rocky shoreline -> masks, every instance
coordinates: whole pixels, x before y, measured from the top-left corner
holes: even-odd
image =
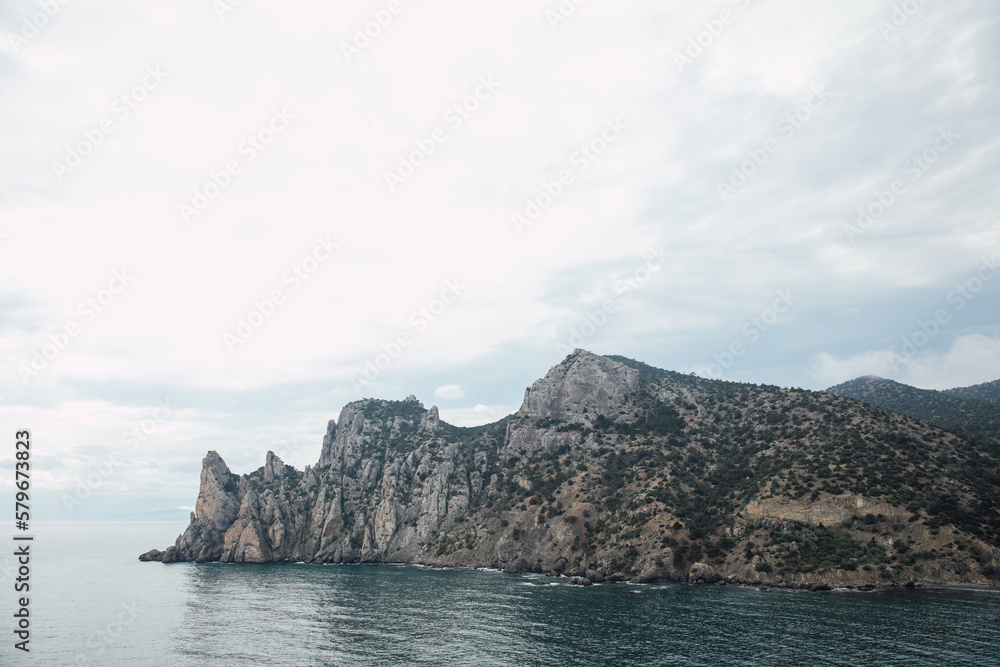
[[[444,565],[433,563],[381,562],[377,563],[343,562],[337,565],[386,565],[409,566],[446,570],[457,569],[488,571],[512,575],[536,574],[551,579],[567,579],[566,585],[582,587],[606,584],[617,584],[647,586],[672,584],[679,585],[704,586],[712,585],[754,588],[761,591],[771,590],[809,592],[849,591],[866,592],[903,589],[944,589],[979,590],[1000,592],[1000,586],[980,584],[923,583],[912,579],[903,583],[859,584],[832,585],[823,581],[800,583],[791,583],[773,579],[749,579],[733,575],[722,577],[705,564],[696,563],[697,573],[688,577],[674,576],[665,578],[645,577],[630,577],[617,573],[604,576],[595,571],[559,573],[493,567],[484,565]],[[164,560],[164,551],[153,549],[140,555],[138,560],[145,562],[184,562],[170,559]],[[280,561],[269,564],[282,565],[298,564],[313,565],[331,565],[335,563],[310,563],[303,561]]]

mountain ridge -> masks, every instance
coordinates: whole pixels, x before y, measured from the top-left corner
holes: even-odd
[[[527,389],[520,410],[492,424],[469,428],[451,427],[411,396],[404,401],[365,399],[348,404],[328,426],[318,464],[299,472],[269,452],[263,467],[246,475],[234,475],[216,451],[204,457],[198,502],[187,529],[167,551],[151,550],[140,558],[165,562],[395,562],[477,567],[568,575],[580,583],[603,581],[723,581],[797,587],[902,585],[910,582],[997,583],[1000,560],[1000,460],[979,442],[858,401],[824,393],[710,380],[656,368],[630,359],[576,350]]]
[[[966,398],[974,399],[1000,405],[1000,379],[992,381],[965,387],[954,388],[946,390],[947,393]]]
[[[1000,444],[1000,404],[980,399],[975,396],[988,396],[994,385],[1000,386],[1000,382],[943,391],[922,389],[876,376],[864,376],[826,389],[827,393],[852,398],[906,415],[970,437]]]

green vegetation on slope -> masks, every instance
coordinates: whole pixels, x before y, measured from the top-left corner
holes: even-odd
[[[662,371],[621,358],[615,360],[640,369],[640,388],[618,415],[589,416],[586,423],[566,423],[550,419],[536,425],[594,440],[593,448],[564,447],[540,455],[525,451],[507,460],[499,471],[512,497],[495,505],[494,511],[538,512],[538,522],[562,515],[576,502],[585,504],[591,516],[573,517],[585,526],[584,554],[615,548],[623,552],[620,566],[626,569],[652,537],[674,550],[675,567],[703,559],[716,564],[756,558],[765,573],[868,569],[889,573],[941,554],[918,556],[884,546],[889,541],[902,539],[919,528],[933,540],[946,527],[1000,547],[1000,472],[991,447],[911,422],[878,407],[822,393],[716,381]],[[850,493],[890,505],[910,515],[909,520],[891,522],[853,517],[837,525],[803,527],[787,521],[779,528],[751,524],[744,551],[732,549],[737,542],[728,532],[750,501],[769,498],[806,502]]]
[[[965,387],[949,389],[945,393],[955,395],[963,398],[967,398],[991,403],[996,405],[1000,405],[1000,380],[996,380],[991,382]]]
[[[988,392],[983,388],[988,385],[966,388],[972,390],[968,396],[961,390],[950,390],[946,392],[919,389],[893,381],[874,377],[863,377],[826,389],[827,393],[851,398],[882,407],[907,416],[934,424],[942,428],[986,441],[1000,444],[1000,405],[976,399],[972,394],[985,396]]]

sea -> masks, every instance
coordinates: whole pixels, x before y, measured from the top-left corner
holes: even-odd
[[[1000,592],[958,589],[807,592],[759,591],[754,587],[610,584],[575,588],[564,578],[512,575],[490,570],[432,568],[408,565],[259,565],[142,563],[136,557],[150,548],[166,548],[185,527],[179,523],[36,523],[30,550],[29,653],[15,649],[16,572],[12,556],[0,556],[0,665],[243,665],[502,666],[795,665],[1000,666]]]

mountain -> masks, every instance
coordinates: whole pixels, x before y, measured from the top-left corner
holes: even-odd
[[[200,491],[190,525],[171,548],[143,553],[142,560],[255,563],[278,562],[396,562],[451,566],[480,566],[568,575],[580,584],[603,581],[723,581],[794,587],[903,585],[913,581],[1000,583],[1000,461],[995,450],[982,443],[865,403],[824,393],[710,380],[658,369],[621,357],[604,357],[578,349],[527,389],[519,411],[493,424],[461,429],[440,421],[437,408],[426,409],[412,396],[404,401],[366,399],[345,406],[336,422],[330,421],[317,465],[298,471],[268,452],[264,466],[244,476],[232,473],[218,453],[210,451],[203,461]]]
[[[965,398],[973,399],[990,403],[1000,406],[1000,380],[996,380],[991,382],[966,387],[949,389],[946,393],[951,394]]]
[[[975,395],[986,396],[990,394],[990,386],[996,383],[946,391],[925,390],[874,376],[866,376],[826,389],[828,393],[855,399],[894,411],[922,421],[926,421],[948,430],[982,440],[1000,444],[1000,405],[975,398]]]

